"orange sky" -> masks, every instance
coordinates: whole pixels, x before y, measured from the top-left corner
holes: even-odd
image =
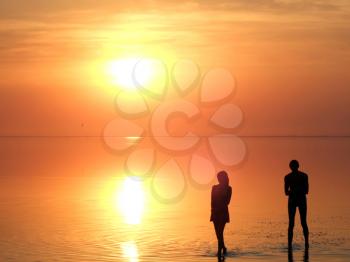
[[[145,1],[121,2],[106,0],[95,1],[41,0],[0,1],[0,95],[1,175],[33,173],[44,175],[58,171],[77,174],[83,170],[111,170],[117,157],[109,154],[95,142],[76,148],[75,142],[52,146],[43,142],[18,142],[20,138],[6,139],[6,136],[48,136],[83,135],[100,136],[103,128],[115,115],[113,89],[105,85],[101,65],[106,61],[122,56],[149,56],[171,61],[181,58],[188,58],[195,61],[204,71],[211,67],[220,66],[230,69],[236,77],[238,85],[234,100],[244,111],[244,123],[237,132],[242,136],[304,135],[309,136],[346,136],[350,134],[350,91],[349,86],[350,48],[350,3],[346,1],[258,1]],[[261,184],[270,185],[265,179],[259,177],[260,170],[266,175],[272,172],[269,168],[271,162],[276,165],[276,173],[289,171],[284,168],[290,157],[301,157],[313,172],[322,171],[318,164],[325,163],[324,172],[329,174],[335,169],[337,174],[336,185],[330,188],[328,182],[333,180],[325,174],[319,182],[315,182],[320,190],[328,190],[326,196],[319,195],[320,201],[339,190],[339,198],[345,199],[346,189],[344,185],[350,183],[345,173],[348,167],[343,156],[349,153],[349,140],[343,143],[326,141],[301,143],[279,142],[255,142],[247,139],[251,157],[235,182],[247,192],[251,184],[256,190]],[[254,206],[254,193],[240,192],[248,198]],[[272,184],[278,186],[281,181],[271,177]],[[279,191],[275,190],[271,197],[278,196]]]
[[[102,117],[107,116],[106,99],[112,99],[110,91],[104,93],[98,70],[98,63],[122,55],[144,55],[160,57],[187,58],[194,60],[204,69],[218,65],[230,68],[237,78],[238,86],[237,102],[243,107],[247,116],[244,128],[249,134],[349,134],[348,113],[347,106],[349,102],[349,38],[348,34],[350,5],[345,1],[251,1],[219,1],[185,2],[177,4],[171,2],[141,1],[131,4],[118,4],[114,1],[41,1],[23,1],[1,2],[0,38],[1,42],[0,57],[1,117],[3,124],[0,129],[1,134],[45,134],[80,133],[79,121],[88,122],[87,133],[94,134],[99,132]],[[95,115],[96,107],[103,112]],[[53,109],[56,120],[50,119],[53,113]],[[92,101],[98,95],[101,99]],[[25,112],[20,108],[29,108]]]

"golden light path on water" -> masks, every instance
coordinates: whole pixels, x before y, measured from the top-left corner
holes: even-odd
[[[122,183],[120,188],[117,193],[116,198],[117,196],[117,204],[119,211],[123,217],[125,223],[133,225],[140,224],[145,208],[145,191],[142,181],[136,179],[131,177],[126,177]]]
[[[129,262],[137,262],[139,261],[138,256],[139,258],[138,249],[136,245],[133,241],[127,241],[129,242],[125,242],[121,243],[121,247],[123,255],[124,258],[128,259]]]
[[[124,92],[124,98],[126,98],[128,103],[134,103],[134,96],[138,96],[140,91],[138,87],[142,86],[144,87],[151,88],[155,92],[154,88],[157,88],[161,71],[163,66],[159,60],[141,57],[122,57],[105,62],[104,71],[106,79],[111,85]],[[136,225],[141,223],[142,216],[145,210],[145,192],[142,181],[137,180],[136,178],[126,177],[121,183],[116,193],[116,205],[119,212],[123,218],[125,223],[131,225]],[[128,257],[130,253],[134,253],[136,247],[129,243],[122,246],[124,252]],[[133,143],[135,143],[141,138],[137,136],[130,136],[126,138]]]
[[[147,58],[140,56],[135,57],[131,56],[125,56],[107,61],[104,67],[104,71],[106,79],[110,84],[123,93],[122,97],[129,106],[140,101],[134,99],[140,97],[140,87],[154,93],[158,93],[158,87],[162,85],[166,70],[161,61],[156,59]],[[115,194],[116,200],[116,204],[119,214],[122,216],[125,223],[131,225],[136,225],[141,223],[141,220],[145,210],[145,190],[143,186],[143,182],[131,177],[126,177],[121,182]],[[122,247],[126,254],[134,253],[135,248],[129,244]],[[129,136],[125,138],[134,144],[141,138],[138,136]]]
[[[148,57],[138,56],[124,56],[105,62],[104,68],[105,80],[108,82],[122,93],[123,103],[128,103],[127,107],[134,106],[141,101],[138,100],[143,90],[150,94],[161,95],[167,81],[167,69],[165,64],[161,60]],[[121,183],[116,193],[116,204],[118,211],[123,218],[125,223],[131,225],[135,225],[140,224],[145,210],[145,204],[146,194],[143,182],[132,177],[126,177]],[[135,143],[141,138],[138,136],[129,136],[125,138],[131,143]],[[122,248],[128,251],[125,253],[130,253],[130,245],[128,244]]]

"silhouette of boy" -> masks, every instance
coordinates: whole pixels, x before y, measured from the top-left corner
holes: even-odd
[[[302,225],[305,242],[305,248],[309,248],[309,233],[306,219],[307,215],[307,202],[306,195],[309,191],[308,176],[304,173],[299,170],[299,164],[297,160],[292,160],[289,165],[292,172],[285,176],[284,181],[284,186],[285,194],[289,197],[288,202],[289,225],[288,230],[288,249],[292,249],[293,233],[295,216],[296,212],[296,208],[298,207],[300,216],[301,225]]]

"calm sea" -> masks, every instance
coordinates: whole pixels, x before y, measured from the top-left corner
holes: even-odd
[[[207,214],[188,212],[183,214],[164,208],[155,215],[146,217],[139,225],[129,225],[124,223],[117,214],[111,213],[109,209],[98,208],[100,204],[94,201],[76,201],[48,199],[38,199],[24,198],[3,200],[0,204],[0,223],[1,227],[0,244],[0,261],[133,261],[215,261],[216,243],[212,226],[208,221]],[[230,250],[226,261],[262,260],[269,261],[287,261],[286,236],[287,222],[285,216],[276,216],[236,213],[231,213],[231,220],[226,229],[226,244]],[[309,261],[350,261],[350,229],[349,216],[339,216],[319,217],[315,216],[309,220],[311,245],[309,256]],[[294,261],[306,261],[303,246],[301,227],[297,224],[296,229],[293,257]]]
[[[112,190],[118,191],[118,185],[126,178],[113,174],[105,175],[112,170],[113,163],[118,157],[107,153],[98,140],[93,142],[85,141],[20,141],[1,140],[2,168],[0,200],[0,261],[60,261],[128,261],[132,262],[153,261],[215,261],[216,241],[213,227],[209,220],[209,205],[210,187],[203,189],[190,188],[184,199],[175,204],[145,203],[141,213],[135,212],[131,206],[127,212],[141,217],[139,223],[129,225],[118,208]],[[350,261],[350,216],[348,200],[348,158],[350,150],[350,139],[332,139],[326,138],[300,141],[296,139],[248,140],[249,158],[241,169],[232,175],[233,197],[230,207],[231,222],[225,228],[225,239],[229,252],[226,261],[292,261]],[[283,170],[288,171],[285,167],[286,159],[299,155],[309,165],[310,177],[310,207],[308,219],[310,231],[310,246],[309,254],[304,253],[302,233],[297,213],[293,257],[287,254],[287,215],[285,207],[286,199],[283,194]],[[89,169],[101,174],[100,180],[93,179]],[[276,169],[280,175],[263,176]],[[68,174],[77,173],[77,178]],[[292,152],[284,156],[281,152]],[[65,171],[66,165],[72,168]],[[105,166],[99,169],[98,164]]]

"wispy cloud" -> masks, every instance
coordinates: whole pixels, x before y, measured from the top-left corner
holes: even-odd
[[[333,49],[335,53],[343,52],[347,56],[349,50],[345,50],[350,40],[347,31],[350,25],[350,4],[341,0],[329,2],[323,0],[305,1],[274,0],[198,1],[150,1],[142,0],[131,3],[108,0],[47,1],[39,0],[0,1],[0,60],[5,61],[13,61],[37,59],[70,59],[90,56],[107,45],[113,45],[117,48],[129,45],[161,45],[166,44],[184,50],[189,49],[206,52],[216,48],[228,51],[238,48],[240,54],[261,52],[263,48],[273,53],[276,48],[283,49],[287,52],[294,48],[302,52],[316,46],[318,50]]]

